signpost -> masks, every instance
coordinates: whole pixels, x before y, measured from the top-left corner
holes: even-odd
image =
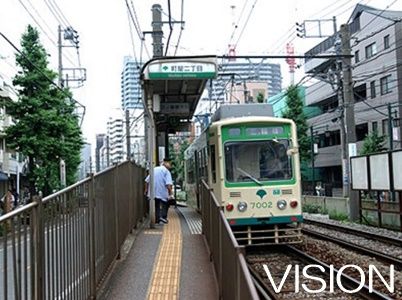
[[[217,72],[216,68],[216,64],[212,63],[204,62],[194,62],[190,61],[172,62],[165,61],[163,62],[151,63],[148,69],[149,79],[202,79],[215,78]]]

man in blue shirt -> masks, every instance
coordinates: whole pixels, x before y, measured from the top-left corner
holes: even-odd
[[[173,191],[172,189],[173,183],[171,174],[169,170],[171,169],[171,163],[170,159],[165,158],[160,166],[154,168],[154,172],[155,206],[155,223],[160,223],[161,222],[167,224],[168,222],[167,218],[168,206],[168,199],[173,198]],[[150,194],[149,189],[149,174],[145,180],[147,184],[148,198]]]

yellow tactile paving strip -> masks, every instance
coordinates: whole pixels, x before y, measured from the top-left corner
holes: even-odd
[[[157,260],[154,266],[151,283],[148,292],[148,300],[179,299],[180,270],[181,266],[182,242],[182,238],[180,220],[178,215],[174,210],[170,209],[168,217],[170,224],[164,225],[162,238],[160,243]]]

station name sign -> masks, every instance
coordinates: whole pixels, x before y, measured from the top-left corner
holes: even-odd
[[[187,61],[179,62],[163,62],[150,65],[148,70],[150,79],[207,79],[216,77],[216,65],[212,63],[202,62],[195,62]]]

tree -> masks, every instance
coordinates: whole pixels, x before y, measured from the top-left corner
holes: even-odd
[[[60,89],[53,83],[57,77],[57,73],[48,68],[47,54],[39,39],[38,31],[29,25],[21,40],[21,53],[16,54],[16,63],[20,70],[14,78],[13,83],[17,88],[19,96],[17,101],[7,103],[7,113],[12,116],[15,123],[6,129],[6,138],[8,146],[25,156],[28,161],[28,176],[31,194],[41,190],[45,196],[49,194],[54,190],[61,187],[59,176],[59,162],[62,158],[66,164],[66,175],[67,185],[74,182],[80,160],[80,154],[83,144],[81,132],[78,123],[78,118],[75,114],[75,109],[69,89]]]
[[[381,152],[385,150],[386,150],[384,144],[386,140],[386,136],[382,135],[383,136],[379,136],[377,130],[374,130],[374,131],[367,135],[363,141],[363,143],[362,147],[360,151],[360,155],[367,155],[372,153]]]
[[[186,139],[177,138],[175,142],[170,144],[169,147],[169,152],[173,163],[172,174],[172,175],[176,182],[180,182],[184,181],[185,176],[184,171],[185,173],[184,166],[185,161],[184,156],[184,151],[188,148],[189,144],[188,140]]]
[[[286,118],[291,119],[296,123],[300,157],[301,162],[308,162],[310,159],[309,148],[310,150],[310,141],[307,135],[308,126],[306,117],[303,110],[304,105],[302,100],[298,92],[298,86],[292,85],[288,87],[285,93],[287,97],[286,102],[287,110],[283,113],[282,117]]]
[[[263,103],[264,101],[264,94],[260,92],[257,94],[257,95],[256,99],[258,103]]]

